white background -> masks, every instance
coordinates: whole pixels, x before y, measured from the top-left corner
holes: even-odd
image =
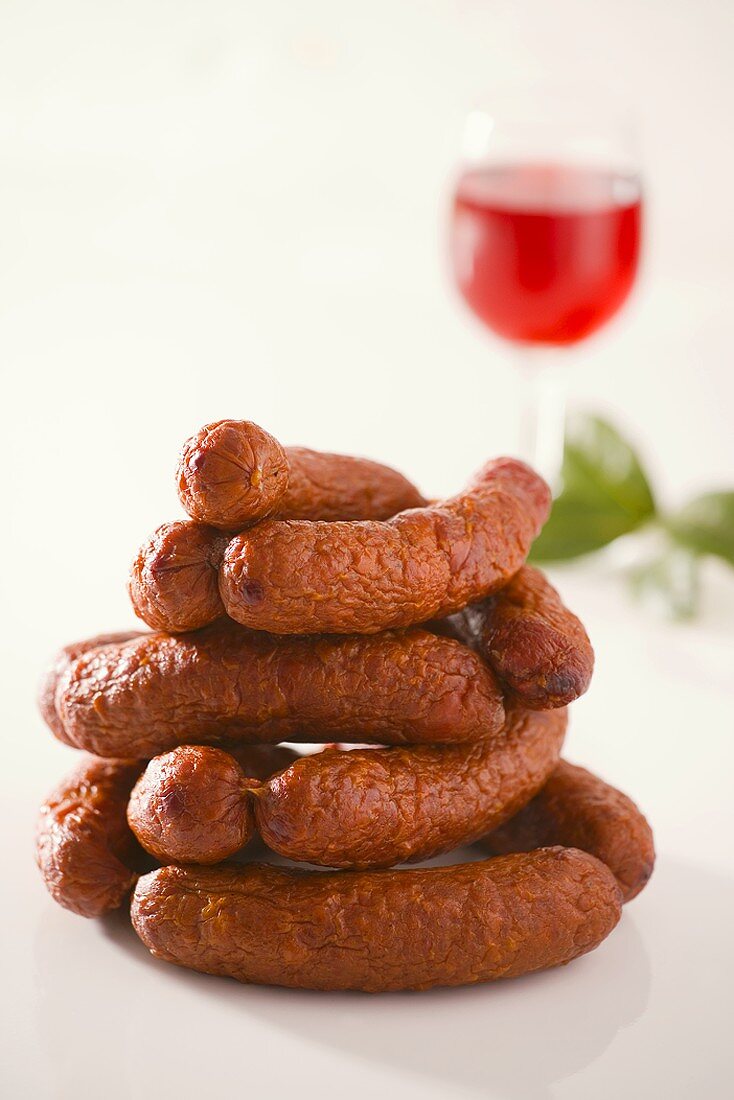
[[[598,953],[564,970],[502,986],[405,997],[330,997],[245,988],[155,965],[120,920],[85,922],[53,907],[32,864],[35,805],[72,759],[43,729],[33,705],[34,684],[49,652],[72,638],[133,625],[123,583],[133,550],[152,526],[178,515],[172,476],[178,445],[203,422],[222,416],[255,418],[285,441],[373,455],[401,466],[431,495],[454,489],[483,458],[512,448],[518,385],[504,354],[460,307],[446,274],[444,224],[463,111],[485,89],[508,80],[550,77],[589,82],[634,102],[642,131],[649,216],[645,271],[636,299],[619,324],[577,355],[573,403],[609,412],[637,440],[663,500],[675,504],[695,489],[734,484],[732,336],[734,9],[726,0],[531,0],[274,3],[4,0],[0,5],[0,369],[3,375],[2,598],[4,897],[5,934],[1,1084],[8,1095],[78,1099],[258,1092],[436,1097],[724,1097],[732,966],[731,802],[734,590],[724,567],[707,569],[705,614],[695,626],[669,626],[632,604],[606,561],[556,573],[565,593],[587,622],[599,656],[593,690],[576,708],[568,752],[638,797],[655,826],[661,859],[651,885]]]

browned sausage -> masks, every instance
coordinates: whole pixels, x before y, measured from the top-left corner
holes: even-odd
[[[177,470],[178,495],[184,508],[193,519],[227,530],[235,530],[272,512],[287,490],[289,478],[289,464],[283,447],[267,432],[252,422],[225,419],[204,426],[184,443]]]
[[[146,851],[163,862],[217,863],[242,847],[255,831],[252,805],[245,793],[247,788],[293,762],[296,754],[281,746],[243,746],[233,755],[214,747],[185,745],[152,760],[133,788],[127,811],[129,825]],[[219,776],[219,784],[212,783],[212,776]]]
[[[563,964],[593,949],[612,931],[620,917],[620,890],[610,870],[592,856],[574,849],[550,848],[463,865],[427,869],[330,872],[288,870],[260,865],[209,868],[169,866],[142,877],[136,886],[131,909],[133,925],[146,946],[158,958],[207,973],[233,977],[241,981],[310,989],[382,991],[450,986],[507,978]]]
[[[643,889],[653,870],[655,856],[652,832],[645,818],[637,807],[627,796],[584,769],[562,761],[540,793],[512,819],[480,842],[483,849],[496,854],[531,850],[538,847],[559,844],[588,851],[607,865],[617,878],[625,901],[631,900]]]
[[[226,614],[219,591],[218,570],[230,537],[217,528],[237,530],[273,509],[286,518],[323,520],[384,519],[404,509],[424,504],[422,496],[404,477],[388,467],[367,460],[294,448],[284,450],[268,433],[247,421],[223,421],[205,427],[185,445],[179,469],[179,489],[182,501],[194,520],[163,523],[138,551],[131,568],[127,590],[136,613],[151,629],[178,632],[201,628]]]
[[[540,713],[515,710],[508,714],[505,730],[496,738],[470,745],[336,751],[303,757],[254,792],[256,823],[263,839],[269,847],[287,857],[326,866],[361,868],[386,866],[427,858],[481,836],[484,821],[506,821],[540,789],[558,760],[567,724],[566,711]]]
[[[47,888],[56,902],[73,912],[86,917],[95,917],[118,907],[129,893],[137,876],[134,870],[141,853],[134,836],[127,824],[126,809],[130,792],[144,765],[143,761],[103,760],[86,757],[75,769],[48,797],[41,809],[37,828],[36,858]]]
[[[162,524],[140,548],[131,567],[127,589],[135,612],[152,629],[173,632],[197,629],[211,623],[224,614],[218,583],[218,572],[229,537],[211,527],[191,521],[178,521]]]
[[[343,751],[337,749],[303,757],[260,786],[225,753],[209,747],[182,746],[150,762],[135,788],[127,817],[141,845],[163,862],[216,862],[238,852],[252,831],[249,810],[254,795],[257,826],[268,847],[295,860],[342,868],[388,867],[404,861],[418,861],[476,839],[492,827],[508,819],[540,789],[558,760],[566,725],[566,712],[515,712],[511,715],[502,736],[472,745]]]
[[[582,623],[563,603],[557,591],[539,570],[526,565],[498,592],[481,603],[468,608],[453,618],[458,636],[475,647],[488,662],[505,685],[524,706],[540,709],[567,705],[587,690],[593,670],[594,653]]]
[[[177,475],[179,496],[186,511],[192,518],[225,530],[238,530],[274,513],[284,518],[333,520],[385,519],[405,509],[424,505],[424,499],[408,480],[391,468],[370,460],[314,451],[300,447],[283,448],[274,438],[254,423],[228,419],[206,425],[184,444]]]
[[[368,634],[449,614],[499,589],[522,566],[532,542],[547,517],[551,499],[547,486],[529,467],[513,459],[499,459],[485,465],[462,495],[435,506],[403,512],[387,522],[330,523],[269,520],[234,538],[227,547],[220,571],[220,590],[227,613],[245,626],[282,634],[327,632]]]
[[[118,632],[100,635],[65,646],[56,655],[42,678],[38,694],[38,706],[43,719],[58,739],[67,744],[71,744],[66,735],[56,710],[55,699],[59,682],[69,667],[78,657],[92,649],[102,646],[127,641],[138,636],[140,632]]]
[[[376,741],[390,744],[456,742],[488,737],[500,730],[504,720],[503,699],[493,674],[478,656],[456,642],[419,630],[370,638],[283,638],[248,632],[224,621],[202,631],[175,637],[162,634],[145,635],[131,642],[100,648],[74,662],[58,686],[56,705],[66,736],[77,746],[104,756],[151,757],[183,743],[220,743],[227,737],[249,742],[302,741]]]

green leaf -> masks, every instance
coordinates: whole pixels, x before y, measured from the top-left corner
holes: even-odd
[[[567,425],[562,472],[562,491],[554,502],[551,517],[532,548],[531,561],[550,561],[574,558],[605,546],[618,537],[638,528],[655,514],[654,498],[647,478],[633,449],[612,425],[598,417],[577,415]]]
[[[734,566],[734,491],[723,491],[705,494],[694,499],[676,514],[666,519],[666,527],[672,537],[681,545],[697,553],[714,555]]]

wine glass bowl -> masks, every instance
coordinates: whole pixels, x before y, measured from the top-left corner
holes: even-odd
[[[495,165],[469,169],[461,176],[454,196],[452,246],[455,279],[463,297],[476,316],[501,338],[521,342],[560,345],[574,344],[594,333],[616,313],[629,295],[638,267],[641,227],[641,195],[637,177],[593,167],[539,164]]]
[[[454,278],[463,299],[482,324],[516,348],[515,357],[527,380],[528,391],[520,451],[555,483],[562,458],[564,406],[561,379],[552,385],[547,364],[559,357],[543,358],[542,349],[568,348],[589,338],[618,313],[632,290],[638,272],[642,230],[642,194],[633,129],[624,112],[587,92],[556,92],[547,89],[495,96],[490,105],[479,106],[468,114],[451,211],[450,252]]]

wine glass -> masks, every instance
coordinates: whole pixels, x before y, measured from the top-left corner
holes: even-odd
[[[629,116],[617,106],[599,100],[587,90],[569,92],[542,89],[500,94],[473,109],[465,120],[461,166],[454,190],[451,226],[451,251],[454,276],[464,300],[483,324],[514,346],[516,360],[524,375],[526,400],[521,422],[520,453],[557,488],[563,453],[567,351],[562,351],[590,337],[617,313],[629,295],[638,270],[642,216],[642,196],[634,132]]]

